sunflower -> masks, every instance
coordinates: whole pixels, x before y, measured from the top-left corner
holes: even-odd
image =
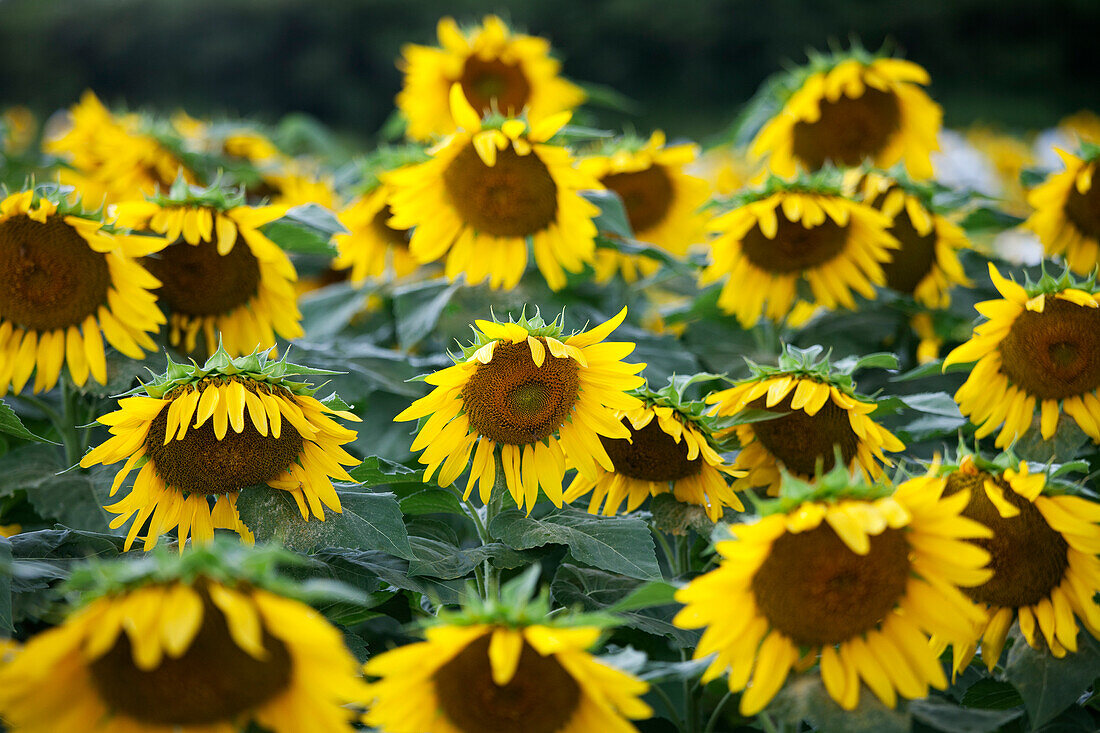
[[[286,165],[280,171],[264,174],[262,178],[265,192],[270,194],[270,201],[272,205],[288,208],[301,205],[315,204],[330,210],[336,210],[338,206],[338,198],[332,181],[308,172],[297,165]]]
[[[166,373],[119,400],[119,410],[98,419],[113,436],[83,457],[81,467],[127,461],[115,477],[110,493],[113,497],[133,469],[140,469],[128,496],[104,508],[117,515],[110,525],[116,529],[134,517],[124,545],[127,551],[151,516],[144,543],[146,551],[155,546],[160,535],[178,526],[179,548],[182,553],[189,533],[197,543],[210,542],[217,528],[234,530],[250,542],[251,533],[237,514],[236,503],[240,490],[263,484],[291,493],[305,521],[311,514],[324,522],[324,507],[339,513],[342,505],[329,477],[353,482],[343,467],[358,464],[341,446],[356,439],[356,433],[335,422],[330,415],[358,422],[351,412],[332,408],[314,398],[310,386],[281,376],[295,374],[330,374],[280,361],[269,361],[263,352],[233,360],[221,349],[202,367],[169,363]]]
[[[206,354],[212,354],[220,342],[233,357],[249,353],[258,347],[269,348],[275,345],[276,335],[289,340],[303,336],[294,288],[297,275],[294,266],[283,251],[258,230],[264,225],[280,218],[287,209],[276,206],[250,207],[216,189],[182,191],[175,186],[172,195],[141,202],[125,202],[117,206],[117,221],[134,229],[147,230],[165,235],[168,245],[143,261],[162,284],[157,295],[169,313],[170,343],[188,353],[195,351],[200,331],[204,337]]]
[[[514,33],[496,15],[487,15],[480,26],[463,33],[452,18],[444,17],[438,22],[437,33],[441,48],[408,44],[402,49],[403,58],[398,65],[405,75],[403,88],[396,98],[397,107],[408,120],[407,134],[414,140],[425,141],[433,137],[448,135],[464,125],[447,99],[452,86],[458,84],[466,98],[479,114],[498,112],[508,116],[517,116],[525,110],[535,119],[574,109],[584,102],[584,91],[559,76],[560,63],[549,55],[549,44],[545,39]]]
[[[1026,215],[1027,209],[1026,196],[1020,177],[1024,170],[1037,163],[1031,144],[1021,138],[987,126],[972,126],[966,132],[966,141],[983,155],[989,162],[996,173],[999,190],[1000,203],[1008,213],[1016,215]]]
[[[936,479],[945,497],[962,492],[970,497],[962,514],[990,528],[993,536],[970,540],[991,555],[992,578],[963,592],[987,609],[986,620],[980,624],[982,659],[992,673],[1000,657],[1009,628],[1016,619],[1029,646],[1039,648],[1039,633],[1053,656],[1060,658],[1077,650],[1078,622],[1095,637],[1100,638],[1100,608],[1094,599],[1100,591],[1100,504],[1082,497],[1054,493],[1044,473],[1030,473],[1027,463],[1020,461],[1015,469],[1006,466],[1016,464],[1011,457],[991,463],[966,455],[956,470]],[[955,648],[956,672],[967,667],[977,648],[977,643]]]
[[[714,193],[721,196],[730,196],[751,185],[753,180],[758,178],[760,173],[759,166],[750,163],[741,148],[731,144],[723,144],[710,148],[684,169],[689,173],[706,181]]]
[[[716,450],[716,432],[711,420],[704,415],[704,403],[683,400],[684,381],[673,381],[658,393],[643,388],[634,392],[644,403],[637,408],[617,411],[617,415],[630,434],[629,438],[599,438],[615,467],[614,471],[597,468],[598,477],[595,482],[578,473],[565,493],[565,502],[571,502],[592,491],[588,512],[595,514],[603,503],[603,514],[616,515],[625,499],[627,512],[637,509],[648,496],[671,492],[679,502],[704,506],[711,521],[719,521],[727,507],[743,512],[742,503],[728,485],[726,476],[745,476],[744,472],[734,470]]]
[[[570,119],[568,111],[530,124],[520,119],[481,121],[457,84],[452,88],[451,105],[461,129],[434,149],[432,160],[385,175],[383,180],[394,187],[388,201],[394,213],[388,226],[402,231],[414,228],[409,250],[421,264],[446,257],[445,274],[453,280],[464,273],[470,285],[489,279],[492,288],[515,288],[526,269],[528,240],[532,242],[536,263],[552,290],[562,289],[566,282],[565,271],[579,272],[594,259],[596,227],[592,220],[600,210],[580,196],[580,190],[601,188],[595,179],[577,169],[567,148],[545,143]]]
[[[782,413],[782,417],[738,424],[732,428],[742,447],[733,465],[735,469],[748,470],[747,475],[734,481],[734,489],[762,486],[773,492],[779,488],[782,468],[796,476],[808,479],[833,468],[837,450],[848,470],[853,471],[858,467],[868,478],[875,479],[882,474],[881,464],[894,465],[883,453],[903,450],[904,446],[894,435],[868,417],[876,408],[875,403],[857,396],[849,372],[829,364],[827,357],[819,360],[820,346],[804,352],[788,346],[780,357],[778,368],[749,364],[753,375],[730,388],[710,394],[706,399],[717,416],[735,416],[747,409]]]
[[[989,320],[975,327],[972,339],[954,349],[944,360],[944,368],[952,364],[976,362],[964,384],[954,394],[962,413],[978,426],[975,436],[981,439],[1003,425],[995,444],[1003,448],[1031,429],[1036,406],[1041,409],[1040,429],[1043,440],[1053,437],[1063,411],[1077,422],[1078,426],[1095,441],[1100,442],[1100,294],[1091,283],[1077,283],[1067,274],[1057,280],[1045,274],[1038,284],[1025,287],[1006,279],[989,263],[990,278],[1004,299],[979,302],[974,308]]]
[[[852,289],[871,299],[876,297],[874,286],[886,284],[884,266],[900,243],[887,231],[891,224],[889,217],[865,204],[845,198],[821,179],[786,182],[772,177],[765,188],[743,196],[734,209],[716,217],[708,227],[719,235],[711,243],[711,261],[700,277],[701,286],[725,279],[717,303],[725,312],[734,314],[745,328],[753,327],[762,316],[778,322],[787,317],[795,306],[800,283],[807,283],[817,306],[855,308]]]
[[[1072,270],[1080,274],[1090,274],[1100,261],[1100,185],[1094,185],[1093,178],[1100,160],[1100,146],[1088,145],[1079,157],[1061,150],[1056,150],[1065,165],[1064,171],[1050,175],[1047,180],[1029,193],[1028,202],[1035,210],[1023,225],[1039,237],[1048,255],[1061,255]]]
[[[784,93],[781,110],[762,127],[751,142],[750,155],[757,159],[767,156],[767,166],[779,176],[793,176],[800,167],[808,172],[818,170],[830,161],[837,166],[857,166],[869,159],[876,167],[889,168],[902,161],[911,177],[925,180],[933,175],[930,153],[938,148],[937,139],[942,121],[942,110],[921,87],[931,82],[927,71],[915,63],[897,58],[874,57],[862,49],[855,50],[828,56],[812,55],[809,64],[786,75],[778,86]]]
[[[699,210],[709,198],[709,184],[683,170],[698,156],[697,146],[690,144],[667,146],[664,133],[656,130],[647,141],[630,135],[605,146],[599,153],[580,160],[579,167],[621,198],[631,227],[637,240],[652,244],[676,256],[685,256],[690,246],[703,241],[705,219]],[[620,269],[627,283],[651,275],[659,268],[659,262],[650,258],[622,254],[613,249],[597,250],[595,268],[597,282],[606,282]]]
[[[0,669],[0,713],[15,732],[50,733],[61,729],[94,733],[234,733],[255,724],[272,733],[352,731],[353,711],[343,706],[364,700],[365,688],[340,632],[310,607],[244,580],[239,582],[157,565],[170,579],[151,577],[130,563],[124,563],[131,579],[94,598],[60,625],[34,636],[10,663]],[[124,564],[117,562],[104,572],[119,574]]]
[[[499,455],[508,490],[520,508],[533,509],[540,487],[556,506],[561,506],[566,459],[584,476],[595,483],[599,467],[611,472],[615,468],[600,438],[630,438],[630,430],[615,417],[615,410],[633,410],[642,403],[626,392],[644,383],[638,374],[646,364],[627,364],[620,361],[635,349],[634,343],[602,341],[625,320],[625,307],[617,316],[594,328],[565,337],[560,319],[547,325],[540,316],[514,322],[476,321],[475,340],[455,365],[424,378],[435,389],[398,415],[395,422],[426,418],[410,450],[425,450],[418,460],[428,467],[423,480],[427,481],[439,470],[438,485],[450,486],[465,469],[473,452],[473,464],[464,495],[468,497],[477,481],[482,502],[488,502],[494,483]]]
[[[839,469],[826,476],[816,490],[794,479],[784,486],[784,498],[764,503],[763,517],[754,523],[730,526],[734,539],[717,543],[720,566],[681,589],[675,597],[686,606],[673,620],[682,628],[706,627],[695,653],[696,659],[715,655],[703,678],[704,683],[729,671],[729,690],[743,693],[740,712],[747,716],[760,712],[782,687],[791,669],[804,670],[818,661],[825,690],[844,710],[858,706],[861,679],[886,706],[894,707],[898,696],[911,699],[924,698],[930,686],[943,690],[948,680],[929,641],[932,634],[964,643],[973,638],[973,627],[984,615],[956,586],[972,586],[987,580],[989,554],[964,540],[991,534],[984,526],[961,516],[967,495],[943,498],[921,478],[904,483],[891,494],[890,486],[851,485],[847,473]]]
[[[859,187],[863,200],[890,218],[892,223],[888,231],[898,240],[900,247],[892,253],[892,260],[883,264],[887,287],[912,296],[919,303],[929,308],[946,308],[950,303],[949,289],[953,284],[972,287],[958,258],[958,252],[971,246],[962,228],[948,220],[932,203],[933,188],[914,183],[901,175],[893,177],[871,171],[862,177]]]
[[[0,353],[0,395],[21,391],[34,372],[34,392],[50,389],[56,384],[65,363],[73,383],[84,386],[89,376],[103,385],[107,380],[104,340],[129,358],[141,359],[145,350],[157,349],[149,334],[157,332],[165,320],[150,290],[162,284],[132,259],[164,245],[160,238],[132,236],[105,226],[100,214],[87,213],[54,190],[38,189],[13,193],[0,200]]]

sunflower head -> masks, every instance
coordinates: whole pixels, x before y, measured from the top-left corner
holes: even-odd
[[[876,407],[874,402],[857,394],[851,373],[860,367],[897,365],[891,355],[876,354],[858,359],[851,358],[832,363],[819,346],[804,350],[786,346],[776,367],[748,363],[753,375],[728,389],[713,393],[707,398],[717,416],[731,418],[727,433],[735,434],[742,447],[733,468],[748,470],[748,475],[735,481],[734,488],[763,486],[773,493],[779,489],[781,469],[803,478],[812,478],[838,465],[836,457],[846,469],[853,471],[858,467],[866,476],[876,477],[882,474],[881,464],[893,465],[883,451],[900,451],[905,447],[894,435],[870,418]]]
[[[1100,141],[1093,143],[1085,142],[1077,155],[1056,148],[1065,166],[1063,171],[1050,174],[1045,182],[1033,189],[1028,196],[1028,202],[1035,210],[1023,225],[1036,233],[1044,246],[1046,254],[1062,256],[1071,269],[1080,274],[1091,273],[1100,261],[1100,186],[1093,182],[1100,160]]]
[[[453,85],[458,85],[465,97],[479,114],[494,112],[515,116],[527,110],[533,117],[542,117],[573,109],[584,101],[584,91],[559,76],[560,64],[549,55],[549,45],[546,39],[515,33],[496,15],[485,16],[481,25],[462,30],[451,17],[442,18],[438,24],[439,47],[406,45],[399,66],[405,73],[404,85],[395,102],[407,120],[409,138],[422,141],[452,133],[462,124],[449,105],[448,96]]]
[[[102,385],[107,379],[104,341],[128,357],[140,359],[145,351],[157,348],[148,334],[158,331],[165,321],[150,290],[161,284],[132,259],[164,246],[161,238],[132,236],[125,230],[104,222],[102,211],[86,212],[69,187],[42,186],[9,194],[0,187],[0,295],[0,395],[21,391],[34,373],[34,392],[54,387],[65,364],[74,383],[84,385],[90,376]]]
[[[827,54],[811,53],[808,64],[780,76],[763,87],[755,104],[779,110],[756,134],[749,151],[756,159],[767,157],[767,166],[778,175],[792,175],[800,168],[813,172],[829,162],[839,166],[857,166],[867,160],[884,169],[902,161],[911,176],[922,179],[932,177],[930,153],[938,148],[937,140],[942,120],[942,109],[920,88],[930,82],[927,71],[915,63],[869,52],[856,44],[849,50]]]
[[[112,484],[112,497],[132,470],[140,469],[130,494],[105,509],[117,515],[111,526],[119,527],[134,517],[125,545],[128,550],[148,519],[145,549],[152,549],[160,535],[178,526],[180,552],[190,532],[197,544],[211,541],[216,528],[231,529],[250,541],[252,536],[235,509],[239,491],[262,484],[288,491],[297,502],[304,521],[311,514],[324,522],[324,506],[338,513],[342,506],[330,480],[354,481],[342,467],[359,463],[340,446],[354,440],[357,433],[338,424],[330,416],[359,421],[335,395],[319,402],[314,396],[317,390],[295,377],[333,373],[268,358],[265,351],[234,359],[220,348],[204,365],[168,363],[166,372],[127,394],[119,403],[120,410],[100,418],[113,436],[83,457],[82,467],[126,461]]]
[[[1028,279],[1022,285],[1003,277],[990,262],[989,274],[1003,299],[979,302],[974,308],[988,320],[975,327],[972,338],[952,351],[944,360],[944,368],[955,363],[976,362],[968,378],[954,395],[963,414],[979,427],[975,435],[980,439],[1002,426],[995,445],[1002,449],[1031,429],[1036,408],[1040,409],[1039,429],[1044,441],[1054,436],[1063,412],[1095,441],[1100,442],[1100,291],[1093,276],[1080,282],[1067,271],[1058,278],[1045,273],[1036,283]]]
[[[900,244],[888,230],[892,222],[884,213],[843,195],[841,175],[829,167],[812,175],[786,180],[771,176],[763,187],[733,197],[728,203],[730,209],[714,218],[708,227],[718,235],[711,243],[710,263],[701,274],[700,285],[723,281],[717,304],[726,312],[735,314],[743,327],[750,328],[763,316],[775,321],[788,319],[808,286],[815,306],[855,308],[854,291],[868,298],[876,297],[874,286],[886,284],[884,267]]]
[[[803,671],[817,661],[826,690],[845,710],[857,707],[862,682],[891,708],[899,696],[912,699],[926,696],[929,687],[945,688],[946,678],[928,639],[931,633],[967,641],[983,614],[955,588],[985,581],[987,554],[964,543],[963,538],[989,535],[983,527],[959,515],[964,499],[947,500],[910,482],[895,489],[887,483],[868,483],[837,466],[813,485],[788,476],[777,499],[759,502],[760,520],[730,527],[733,538],[717,544],[721,565],[676,594],[685,607],[673,622],[684,628],[707,627],[696,651],[697,659],[719,653],[704,676],[704,682],[728,670],[730,691],[742,691],[741,712],[750,716],[762,710],[783,685],[792,667]]]
[[[81,591],[83,606],[58,627],[39,634],[1,671],[0,713],[19,730],[34,733],[56,730],[57,725],[100,733],[128,730],[174,730],[183,733],[241,729],[253,722],[275,733],[302,729],[295,721],[307,721],[328,731],[351,731],[354,712],[343,706],[365,701],[365,689],[339,631],[296,597],[305,597],[299,588],[275,573],[276,566],[297,559],[281,550],[259,550],[222,545],[175,559],[166,553],[154,553],[143,563],[93,561],[75,570],[68,588]]]

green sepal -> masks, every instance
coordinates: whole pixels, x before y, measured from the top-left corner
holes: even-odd
[[[788,376],[809,379],[836,387],[849,396],[865,401],[869,399],[856,392],[852,374],[859,369],[872,368],[897,369],[899,365],[895,355],[885,352],[872,353],[861,357],[846,357],[835,362],[830,361],[831,352],[826,352],[819,344],[803,349],[785,343],[776,367],[761,365],[745,358],[752,376],[736,383],[744,384],[782,376]]]
[[[778,498],[763,498],[751,493],[746,494],[755,505],[756,512],[762,517],[782,513],[789,513],[800,505],[807,502],[834,503],[847,500],[872,501],[889,496],[894,492],[895,488],[892,482],[882,479],[871,482],[859,470],[851,471],[844,463],[839,450],[835,448],[835,461],[832,469],[822,474],[820,467],[815,478],[810,482],[795,476],[781,467],[781,481]]]

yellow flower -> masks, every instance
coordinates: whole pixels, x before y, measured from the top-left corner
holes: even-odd
[[[394,187],[388,201],[394,213],[388,224],[398,230],[414,229],[409,250],[421,264],[446,258],[445,274],[453,280],[463,273],[470,285],[489,279],[492,288],[514,288],[524,273],[528,262],[528,239],[532,243],[535,261],[551,289],[561,289],[566,283],[565,271],[579,272],[594,258],[597,208],[580,196],[580,190],[601,188],[594,178],[576,169],[568,149],[545,143],[570,119],[568,111],[529,124],[520,119],[508,119],[497,128],[484,125],[457,84],[451,89],[451,105],[460,129],[436,148],[430,161],[391,172],[382,179]]]
[[[283,170],[263,175],[263,182],[271,192],[271,204],[287,208],[308,204],[315,204],[334,211],[338,208],[337,196],[331,181],[308,173],[298,166],[290,165]]]
[[[120,399],[119,410],[97,419],[109,428],[112,437],[83,456],[81,467],[127,461],[116,475],[109,495],[114,496],[132,471],[140,468],[129,495],[105,508],[116,515],[110,526],[117,528],[134,518],[124,545],[127,551],[151,516],[143,548],[154,548],[160,535],[177,527],[181,553],[189,533],[197,544],[211,542],[216,528],[231,529],[250,542],[253,536],[237,514],[236,503],[240,490],[263,484],[291,493],[305,521],[310,514],[324,522],[323,506],[340,513],[342,506],[329,477],[353,482],[343,467],[359,463],[340,446],[355,440],[357,433],[338,424],[329,415],[359,421],[352,413],[331,409],[314,398],[300,383],[282,383],[268,373],[271,367],[255,356],[230,361],[221,350],[202,369],[171,365],[166,379],[184,369],[185,375],[143,387],[146,394]]]
[[[165,235],[168,245],[144,260],[147,267],[163,284],[157,295],[169,314],[171,344],[189,352],[195,351],[199,332],[204,334],[206,354],[213,354],[220,342],[232,356],[250,353],[257,348],[274,347],[277,335],[287,339],[302,337],[301,316],[296,304],[294,286],[298,274],[286,254],[258,230],[262,226],[283,216],[286,207],[269,206],[257,207],[237,206],[223,210],[214,206],[147,202],[126,202],[117,206],[117,222],[134,229],[145,229]]]
[[[392,228],[388,223],[393,214],[388,202],[394,190],[387,183],[379,183],[376,187],[353,200],[339,215],[340,222],[349,230],[349,234],[338,234],[333,237],[339,253],[332,263],[333,270],[345,270],[350,268],[350,281],[356,285],[361,285],[368,278],[382,278],[389,268],[396,279],[411,275],[420,266],[409,250],[411,235],[408,230]]]
[[[343,705],[363,701],[364,685],[356,674],[356,662],[343,643],[343,635],[315,611],[298,602],[246,584],[235,587],[201,577],[192,582],[154,583],[96,599],[59,626],[36,635],[0,672],[0,715],[18,733],[52,733],[61,729],[94,733],[235,733],[253,722],[274,733],[331,733],[352,730],[352,712]]]
[[[585,651],[599,640],[600,629],[589,627],[568,628],[533,625],[518,627],[476,624],[439,626],[426,630],[426,640],[383,653],[367,662],[364,669],[368,676],[381,678],[369,685],[370,706],[364,721],[390,733],[484,733],[490,731],[505,733],[630,733],[636,730],[627,720],[648,718],[653,711],[638,698],[648,690],[648,684],[598,661]]]
[[[519,116],[525,109],[532,118],[541,118],[578,107],[585,99],[583,90],[559,76],[560,64],[549,55],[549,44],[545,39],[514,33],[495,15],[487,15],[480,26],[464,34],[451,17],[444,17],[438,22],[437,33],[441,48],[407,44],[403,49],[403,58],[398,65],[405,75],[403,88],[396,98],[396,104],[408,121],[407,134],[417,141],[452,134],[462,123],[449,104],[448,96],[453,85],[457,84],[478,113],[499,112],[507,116]]]
[[[1100,154],[1078,157],[1070,153],[1055,149],[1065,163],[1065,170],[1051,175],[1028,195],[1028,202],[1035,210],[1023,225],[1038,236],[1047,254],[1062,256],[1073,271],[1083,275],[1090,273],[1100,261],[1100,186],[1093,186],[1093,179],[1100,161]]]
[[[139,359],[156,346],[148,334],[157,332],[165,320],[150,290],[162,284],[132,259],[164,245],[162,239],[111,233],[98,215],[85,214],[78,208],[29,190],[15,193],[0,200],[0,334],[0,397],[10,390],[18,394],[35,374],[34,392],[50,389],[55,385],[65,364],[75,385],[85,385],[89,376],[102,385],[107,381],[104,341],[128,357]]]
[[[718,568],[693,581],[675,597],[686,605],[673,622],[683,628],[706,627],[695,653],[696,659],[716,655],[703,677],[704,683],[728,671],[729,690],[741,693],[741,713],[752,716],[762,710],[782,687],[791,669],[804,670],[817,662],[826,691],[843,709],[852,710],[858,705],[862,680],[885,705],[893,708],[899,696],[915,700],[927,695],[929,687],[943,689],[948,684],[929,635],[965,642],[973,638],[973,625],[981,622],[983,615],[956,586],[976,585],[989,578],[988,553],[965,542],[969,538],[990,536],[984,527],[961,516],[966,494],[944,499],[920,478],[904,483],[893,495],[875,499],[838,499],[830,502],[806,501],[752,523],[730,527],[735,538],[715,545],[722,559]]]
[[[630,438],[600,438],[615,468],[614,472],[597,468],[598,479],[593,481],[578,473],[566,491],[565,502],[571,502],[592,491],[588,512],[595,514],[603,503],[603,514],[616,515],[625,499],[627,512],[637,509],[648,496],[671,492],[679,502],[704,506],[711,521],[719,521],[726,506],[741,512],[744,508],[724,476],[744,476],[746,472],[734,470],[710,444],[714,437],[706,427],[674,407],[656,403],[616,413],[630,433]]]
[[[860,59],[849,57],[827,69],[807,69],[801,83],[786,101],[781,111],[762,128],[751,143],[750,155],[757,159],[767,156],[768,168],[778,176],[793,176],[799,167],[807,171],[817,170],[829,161],[838,166],[857,166],[869,159],[876,167],[889,168],[902,161],[911,177],[919,179],[930,178],[933,172],[929,154],[938,148],[937,139],[942,120],[942,110],[920,86],[930,82],[927,71],[913,62],[895,58]]]
[[[427,417],[410,449],[425,451],[418,460],[427,467],[425,482],[439,470],[437,481],[442,487],[452,484],[465,470],[473,451],[473,464],[465,492],[467,498],[478,481],[482,501],[489,500],[498,468],[497,449],[507,487],[519,507],[532,511],[540,487],[556,506],[562,506],[562,485],[567,459],[589,480],[597,481],[600,467],[608,471],[615,469],[600,437],[629,438],[630,432],[615,416],[615,411],[638,408],[639,399],[624,393],[641,385],[643,364],[627,364],[620,361],[635,349],[634,343],[602,341],[625,319],[626,307],[616,317],[592,329],[565,337],[558,322],[547,325],[538,317],[529,321],[502,324],[483,320],[476,321],[477,341],[461,361],[424,379],[436,389],[395,417],[396,422]]]
[[[3,110],[0,114],[0,151],[12,155],[18,155],[26,152],[35,138],[37,123],[35,116],[29,109],[23,106],[14,106]]]
[[[701,178],[711,186],[713,192],[721,196],[730,196],[751,185],[759,176],[758,166],[751,164],[740,149],[730,144],[724,144],[708,149],[693,163],[686,168],[687,172]]]
[[[1007,278],[1003,278],[991,262],[988,269],[993,282],[1004,299],[979,302],[974,308],[989,320],[975,327],[972,339],[954,349],[944,360],[944,364],[977,362],[963,386],[954,394],[962,413],[979,427],[974,436],[981,439],[1003,424],[995,443],[998,448],[1007,446],[1030,429],[1036,407],[1041,408],[1040,431],[1044,441],[1054,436],[1062,411],[1074,419],[1084,432],[1100,443],[1100,293],[1083,290],[1066,280],[1036,295]]]
[[[753,327],[763,315],[776,322],[785,319],[795,306],[800,282],[807,283],[818,307],[854,309],[853,289],[871,300],[876,297],[874,285],[885,285],[886,278],[883,267],[899,244],[887,230],[891,223],[888,217],[866,205],[829,193],[808,193],[793,189],[773,192],[716,217],[709,226],[719,236],[711,242],[711,261],[700,277],[701,286],[725,280],[717,303],[726,313],[734,313],[744,328]]]
[[[734,482],[734,489],[762,486],[774,493],[780,485],[781,468],[798,477],[809,479],[816,476],[818,463],[826,473],[834,467],[836,448],[847,467],[854,471],[857,465],[868,478],[875,479],[882,474],[881,464],[893,465],[882,451],[901,451],[905,447],[893,434],[873,421],[869,416],[876,408],[874,402],[866,402],[819,375],[807,375],[792,371],[771,373],[742,381],[734,387],[711,394],[707,399],[718,416],[733,416],[746,409],[761,409],[785,414],[781,417],[738,425],[733,428],[742,447],[732,467],[749,472]]]
[[[704,238],[705,218],[699,210],[707,202],[710,186],[703,180],[685,172],[685,167],[692,163],[698,155],[697,146],[690,144],[667,146],[664,132],[656,131],[646,142],[629,138],[616,144],[607,154],[590,156],[581,160],[579,167],[621,198],[631,227],[637,240],[649,243],[678,256],[685,256],[690,246],[701,243]],[[627,283],[651,275],[659,268],[659,262],[650,258],[622,254],[612,249],[599,249],[596,253],[596,281],[605,283],[620,269]]]
[[[1026,215],[1027,210],[1026,195],[1020,179],[1021,174],[1024,170],[1037,162],[1032,147],[1027,141],[986,126],[973,126],[966,131],[966,141],[986,157],[992,165],[1001,188],[1001,203],[1009,213]]]
[[[979,626],[983,661],[991,672],[1000,658],[1006,637],[1013,621],[1018,619],[1021,632],[1029,645],[1039,649],[1039,633],[1053,656],[1060,658],[1077,650],[1078,622],[1100,639],[1100,608],[1094,599],[1100,588],[1100,504],[1081,497],[1050,494],[1044,473],[1030,474],[1026,461],[1015,468],[993,473],[979,469],[971,459],[964,459],[958,470],[936,480],[945,496],[969,492],[969,501],[962,514],[990,528],[992,537],[970,540],[991,555],[992,578],[963,592],[987,609],[987,617]],[[954,652],[956,672],[964,670],[978,647],[974,644],[956,646]]]

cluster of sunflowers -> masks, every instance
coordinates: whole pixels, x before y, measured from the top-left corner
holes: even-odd
[[[43,127],[22,107],[0,114],[0,517],[0,722],[13,731],[501,733],[956,730],[1096,729],[1100,721],[1100,313],[1099,120],[1083,113],[1030,140],[985,129],[946,131],[920,65],[853,45],[771,78],[711,146],[603,131],[582,87],[563,78],[546,40],[515,32],[492,15],[468,29],[443,18],[437,47],[407,46],[397,115],[369,153],[298,119],[278,125],[110,110],[91,92]]]

